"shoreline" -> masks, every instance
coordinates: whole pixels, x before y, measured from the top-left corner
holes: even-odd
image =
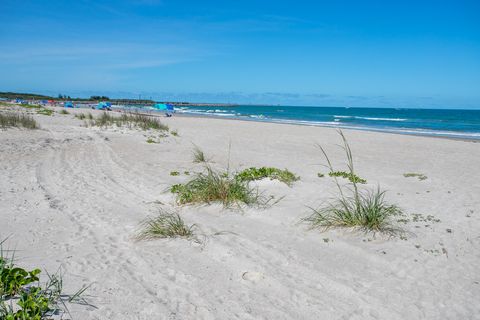
[[[314,127],[329,128],[339,130],[347,130],[378,133],[422,137],[436,138],[469,142],[476,143],[480,143],[480,138],[466,138],[450,136],[434,135],[435,134],[421,133],[397,132],[379,129],[375,129],[372,127],[358,128],[360,127],[347,127],[328,125],[317,124],[299,123],[292,123],[277,121],[263,121],[256,119],[250,119],[230,117],[226,117],[202,115],[194,115],[183,113],[175,113],[174,117],[175,116],[212,119],[240,121],[262,123],[270,123],[280,125],[288,125],[299,126]]]
[[[385,134],[389,134],[405,136],[423,137],[443,139],[476,143],[480,143],[480,138],[467,138],[423,133],[398,132],[367,127],[363,128],[355,127],[346,127],[329,125],[301,123],[291,123],[278,121],[274,121],[244,118],[240,117],[225,117],[212,115],[194,114],[175,112],[173,117],[178,117],[221,120],[236,121],[284,125],[294,126],[328,128],[339,130],[344,130]],[[162,118],[162,112],[151,110],[146,111],[142,110],[135,110],[141,114],[159,117]],[[111,111],[120,112],[136,112],[123,109],[115,108]]]

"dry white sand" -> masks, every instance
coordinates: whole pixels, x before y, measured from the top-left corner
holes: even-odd
[[[94,283],[87,292],[89,302],[97,307],[73,306],[70,311],[76,319],[480,319],[480,175],[479,170],[480,144],[471,142],[344,130],[354,152],[358,174],[369,181],[365,188],[375,188],[378,184],[388,191],[387,199],[405,209],[410,221],[400,225],[408,232],[406,240],[340,230],[323,231],[311,230],[298,222],[310,213],[309,206],[314,207],[336,195],[332,177],[317,178],[317,172],[327,173],[317,142],[324,146],[339,169],[344,169],[344,155],[336,145],[340,140],[335,129],[213,119],[177,117],[162,120],[180,134],[159,139],[157,144],[146,144],[147,138],[156,134],[132,130],[87,128],[71,115],[57,115],[51,116],[35,115],[42,129],[32,131],[16,129],[0,130],[0,237],[10,236],[9,247],[16,247],[19,264],[29,267],[40,267],[51,272],[63,265],[66,292],[71,292],[85,284]],[[230,168],[235,170],[255,166],[287,168],[302,178],[290,188],[279,182],[266,180],[257,183],[266,195],[285,196],[277,205],[265,210],[245,208],[243,212],[224,210],[221,206],[179,207],[167,190],[170,185],[187,181],[184,171],[199,172],[202,166],[192,163],[193,143],[204,150],[217,168],[226,168],[229,142],[231,143]],[[136,242],[131,240],[144,217],[155,215],[159,208],[176,209],[188,223],[196,223],[206,236],[203,246],[182,239]],[[432,215],[441,222],[412,222],[412,214]],[[404,178],[406,172],[423,172],[429,179]],[[181,171],[181,176],[170,176],[171,171]]]

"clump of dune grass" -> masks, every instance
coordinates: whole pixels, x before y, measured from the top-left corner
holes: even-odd
[[[172,186],[170,191],[176,194],[176,199],[179,204],[208,204],[216,202],[222,203],[225,207],[229,207],[235,204],[240,205],[244,204],[249,206],[256,205],[263,205],[268,202],[258,193],[258,189],[249,186],[248,182],[237,179],[228,172],[219,172],[214,170],[210,167],[206,165],[205,172],[196,174],[190,181],[185,184],[177,184]]]
[[[426,180],[428,177],[426,175],[419,173],[404,173],[403,176],[406,177],[416,177],[421,181]]]
[[[63,109],[58,113],[66,115],[69,114],[70,114],[67,110]]]
[[[277,180],[286,184],[290,186],[296,181],[301,179],[293,173],[286,169],[282,170],[277,168],[269,167],[263,167],[259,168],[251,167],[240,172],[235,175],[236,179],[243,181],[247,181],[260,180],[265,178],[269,178],[272,180]]]
[[[176,213],[172,213],[164,211],[161,211],[158,216],[148,218],[141,223],[141,230],[136,237],[137,240],[152,240],[160,238],[174,238],[179,237],[189,239],[193,238],[196,225],[187,225],[181,217]]]
[[[83,113],[78,113],[80,114],[75,114],[75,118],[77,118],[81,120],[87,119],[92,120],[94,119],[93,115],[90,113],[85,114]]]
[[[350,196],[344,196],[325,206],[318,209],[313,209],[313,214],[305,220],[311,223],[313,228],[318,228],[346,227],[363,229],[364,231],[390,233],[396,230],[391,224],[391,218],[401,214],[401,210],[397,206],[387,203],[384,198],[385,192],[378,189],[374,191],[359,192]]]
[[[53,110],[45,108],[39,108],[41,109],[37,109],[36,113],[39,114],[49,116],[51,116],[54,112]]]
[[[178,130],[173,130],[169,133],[173,134],[171,135],[177,137],[179,136]]]
[[[345,227],[359,229],[369,232],[394,233],[399,230],[392,225],[392,217],[402,214],[402,210],[395,205],[389,203],[384,199],[385,193],[379,187],[374,191],[363,191],[359,190],[356,179],[351,180],[351,188],[342,186],[334,174],[335,182],[339,192],[338,198],[331,202],[317,209],[312,209],[313,213],[308,217],[303,220],[310,223],[313,228],[319,228],[328,229],[334,227]],[[355,177],[353,157],[350,147],[342,131],[338,131],[343,141],[343,148],[347,156],[348,174]],[[331,172],[335,172],[332,164],[326,152],[323,147],[319,146],[327,162],[329,168]]]
[[[207,161],[207,160],[204,153],[198,146],[194,146],[193,153],[193,162],[196,163],[206,163]]]
[[[0,113],[0,127],[2,128],[15,127],[22,127],[28,129],[37,129],[38,125],[34,119],[30,116],[22,113],[22,114],[15,113],[11,112],[6,112],[8,113]]]
[[[149,129],[167,131],[169,130],[168,126],[164,124],[157,118],[137,113],[124,113],[119,116],[114,116],[104,111],[101,116],[94,120],[93,123],[96,126],[105,127],[115,125],[119,127],[123,126],[132,127],[138,127],[144,130],[148,130]]]

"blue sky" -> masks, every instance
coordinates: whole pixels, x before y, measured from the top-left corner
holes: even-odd
[[[84,96],[106,94],[115,97],[152,97],[159,100],[181,100],[213,102],[260,103],[294,105],[328,105],[332,106],[480,108],[480,1],[259,1],[203,1],[141,0],[99,1],[82,0],[70,1],[22,1],[0,0],[0,91],[17,91]]]

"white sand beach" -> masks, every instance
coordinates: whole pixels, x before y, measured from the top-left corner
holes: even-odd
[[[0,131],[0,239],[8,237],[8,246],[16,249],[17,261],[27,268],[39,267],[50,272],[63,268],[65,292],[72,292],[84,285],[92,284],[85,294],[91,306],[73,305],[69,307],[73,319],[444,319],[480,319],[480,200],[480,143],[446,139],[344,130],[353,151],[357,174],[369,182],[361,188],[374,190],[378,185],[387,191],[386,199],[404,209],[408,222],[397,224],[405,230],[405,237],[367,234],[344,229],[312,230],[300,220],[311,213],[310,207],[317,207],[335,196],[337,191],[332,177],[318,177],[317,173],[329,173],[317,144],[324,146],[338,170],[345,170],[345,155],[338,145],[341,141],[335,129],[329,128],[192,117],[161,118],[178,136],[159,137],[158,133],[133,129],[86,127],[73,113],[100,112],[76,109],[63,116],[56,108],[54,116],[34,115],[41,128],[37,130],[11,128]],[[215,168],[235,170],[265,166],[289,169],[302,178],[290,187],[277,181],[263,180],[256,184],[263,193],[281,200],[269,208],[263,209],[245,207],[241,210],[225,209],[220,205],[179,206],[168,187],[185,182],[196,172],[202,172],[202,165],[191,161],[194,144],[203,150]],[[183,239],[162,239],[150,241],[135,241],[134,237],[141,222],[148,216],[155,216],[161,208],[178,212],[187,223],[197,225],[202,244]],[[428,178],[404,177],[409,172],[425,174]],[[159,143],[146,143],[149,136]],[[170,171],[178,171],[181,175],[171,176]]]

